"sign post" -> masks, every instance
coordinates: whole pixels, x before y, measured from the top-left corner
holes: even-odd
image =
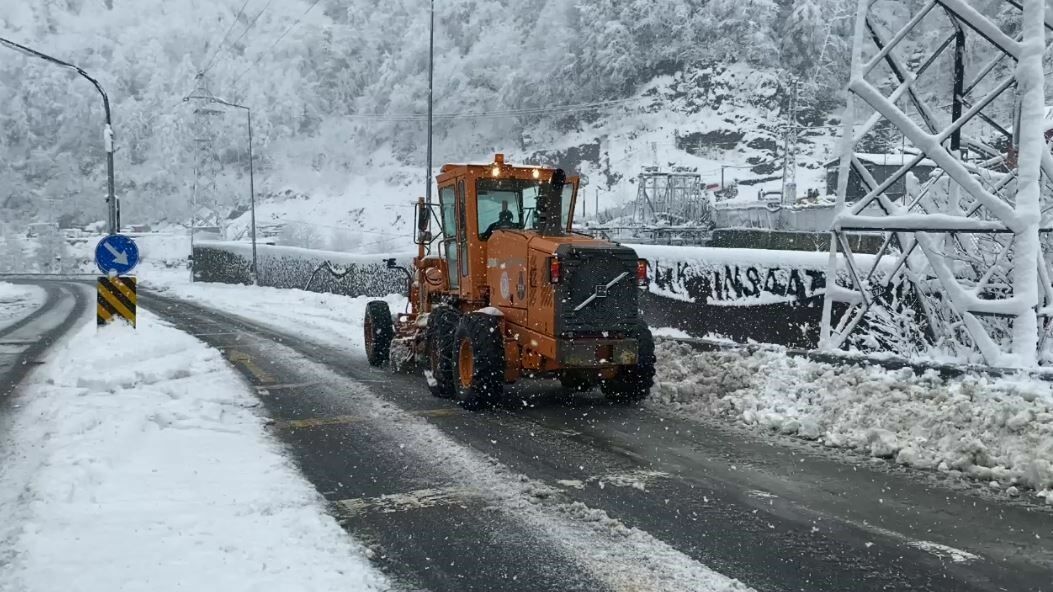
[[[111,234],[100,240],[95,251],[96,265],[104,275],[98,278],[97,287],[97,324],[101,326],[110,323],[116,318],[123,318],[135,328],[136,325],[137,291],[137,278],[128,274],[138,265],[140,258],[138,247],[130,237],[118,234]]]

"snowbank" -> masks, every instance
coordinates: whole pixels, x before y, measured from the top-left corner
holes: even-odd
[[[44,290],[37,286],[14,284],[0,281],[0,329],[3,329],[20,320],[39,308],[44,303],[46,296]]]
[[[991,483],[993,487],[1027,486],[1036,490],[1053,504],[1053,392],[1049,383],[1010,378],[968,377],[945,380],[932,371],[918,376],[911,370],[890,371],[875,367],[837,366],[789,356],[777,350],[700,352],[684,344],[668,342],[658,344],[657,385],[649,404],[685,415],[726,417],[754,426],[823,442],[827,446],[852,448],[910,466],[956,472]],[[1013,496],[1017,489],[1006,489]]]
[[[363,550],[324,512],[322,500],[282,455],[252,408],[258,403],[217,352],[141,310],[138,331],[115,325],[100,331],[87,325],[53,353],[48,363],[36,373],[20,398],[0,452],[0,590],[24,591],[81,590],[376,590],[386,588],[385,580],[366,561]]]
[[[363,296],[351,297],[334,294],[308,292],[301,290],[205,283],[174,283],[158,287],[162,293],[207,306],[283,331],[296,334],[356,354],[364,355],[363,326],[366,304],[377,298]],[[394,314],[403,311],[406,305],[406,297],[399,295],[391,295],[384,298]]]

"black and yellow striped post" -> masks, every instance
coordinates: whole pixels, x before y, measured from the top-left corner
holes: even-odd
[[[107,277],[99,276],[97,286],[97,322],[99,326],[110,323],[116,318],[123,318],[134,327],[136,326],[137,288],[136,277],[130,276],[121,276]]]

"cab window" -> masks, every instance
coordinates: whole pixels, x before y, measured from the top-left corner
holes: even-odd
[[[456,197],[453,187],[442,187],[439,192],[440,208],[442,219],[442,252],[447,260],[448,277],[451,289],[456,289],[459,284],[458,264],[459,260],[459,250],[457,238]]]

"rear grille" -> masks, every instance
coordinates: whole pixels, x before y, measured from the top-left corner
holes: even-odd
[[[574,247],[559,255],[564,271],[564,279],[557,292],[557,333],[567,337],[597,335],[612,331],[622,333],[632,330],[638,317],[636,266],[636,255],[631,249],[613,245],[588,248]]]

